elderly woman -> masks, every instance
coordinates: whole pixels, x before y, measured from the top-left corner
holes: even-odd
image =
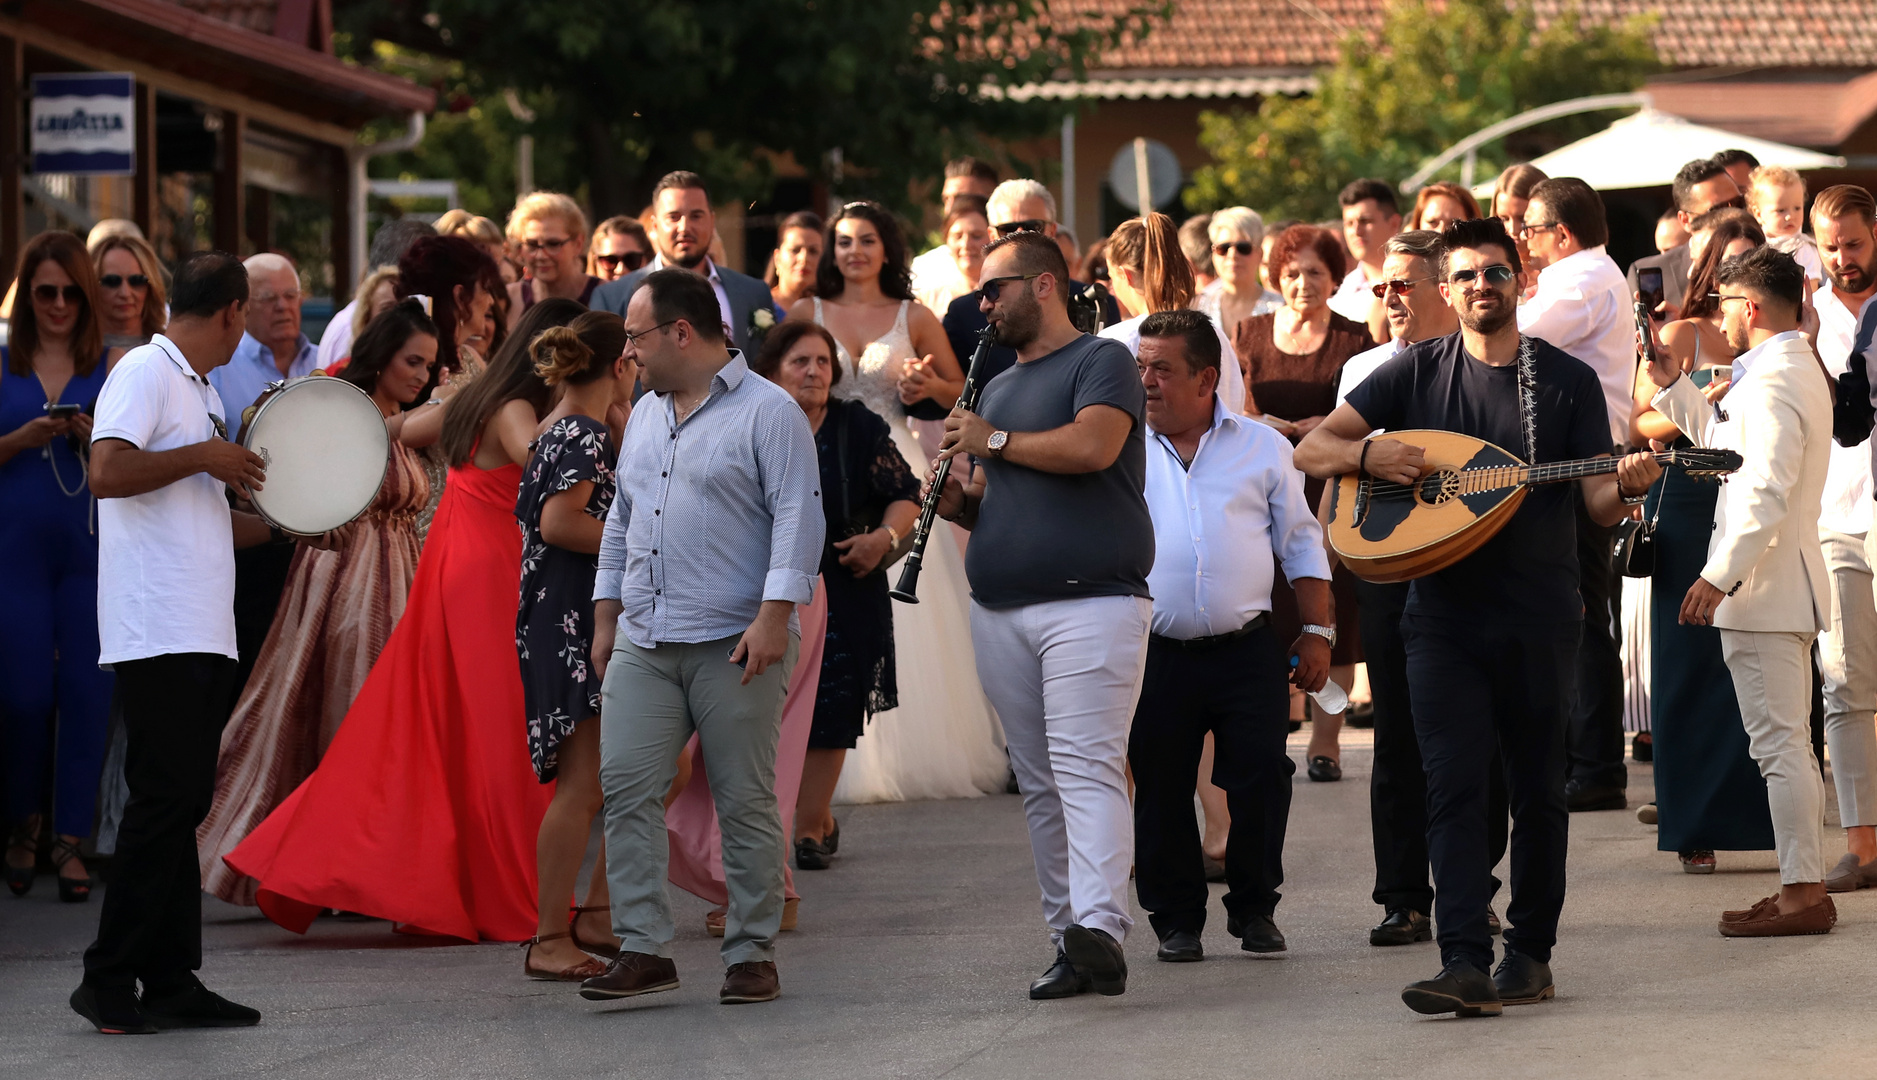
[[[1335,233],[1314,226],[1298,225],[1286,229],[1272,244],[1270,262],[1285,304],[1276,311],[1250,317],[1236,325],[1232,342],[1246,382],[1246,413],[1263,416],[1294,441],[1304,438],[1335,407],[1338,378],[1345,362],[1374,345],[1367,328],[1330,310],[1328,303],[1347,270],[1345,250]],[[1328,781],[1341,779],[1339,736],[1342,717],[1318,714],[1307,753],[1311,780]],[[1281,640],[1292,640],[1303,625],[1293,595],[1282,581],[1273,584],[1273,617]],[[1341,634],[1332,654],[1332,679],[1348,688],[1356,664],[1362,660],[1359,634]],[[1340,565],[1332,578],[1338,624],[1353,631],[1356,624],[1354,578]],[[1308,478],[1305,491],[1312,507],[1318,505],[1325,482]],[[1301,695],[1294,698],[1294,715],[1301,719]]]
[[[99,282],[104,345],[108,349],[127,350],[147,343],[167,324],[167,298],[163,270],[154,250],[139,236],[119,233],[101,238],[91,251]]]
[[[1208,229],[1214,270],[1218,278],[1200,293],[1193,307],[1209,316],[1228,337],[1237,325],[1247,318],[1276,310],[1283,302],[1279,294],[1264,287],[1259,274],[1265,251],[1266,230],[1261,215],[1240,205],[1213,213]]]
[[[887,423],[858,400],[831,400],[830,391],[842,376],[833,335],[814,322],[787,321],[769,333],[752,369],[787,390],[802,407],[816,436],[828,537],[820,568],[827,592],[827,630],[816,703],[794,821],[795,862],[801,870],[829,868],[840,834],[830,806],[848,749],[854,748],[868,718],[898,705],[891,608],[885,569],[917,517],[918,482],[893,441]]]
[[[508,286],[508,327],[511,331],[522,314],[537,301],[550,296],[572,299],[587,305],[601,280],[586,271],[587,227],[585,216],[572,199],[560,193],[537,191],[521,197],[507,221],[506,236],[519,255],[529,276]]]

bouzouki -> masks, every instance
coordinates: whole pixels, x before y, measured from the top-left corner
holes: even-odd
[[[1432,430],[1404,430],[1384,436],[1424,449],[1423,474],[1411,484],[1402,484],[1359,473],[1342,475],[1331,490],[1326,525],[1330,545],[1355,574],[1373,583],[1404,582],[1443,570],[1474,552],[1506,525],[1533,485],[1568,481],[1616,471],[1619,459],[1612,456],[1530,465],[1492,443],[1457,433]],[[1712,478],[1736,471],[1743,462],[1739,454],[1725,449],[1686,448],[1652,454],[1657,462],[1697,478]]]

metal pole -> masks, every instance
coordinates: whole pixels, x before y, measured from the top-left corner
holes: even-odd
[[[1143,137],[1136,137],[1133,141],[1134,161],[1137,186],[1137,197],[1140,215],[1143,219],[1154,210],[1151,188],[1151,178],[1148,160],[1147,140]]]
[[[535,190],[534,179],[534,141],[531,134],[518,135],[516,154],[516,179],[518,196],[524,196]]]
[[[1076,205],[1075,116],[1071,113],[1062,119],[1060,140],[1061,144],[1062,195],[1059,208],[1059,222],[1080,235],[1076,222]]]
[[[1477,148],[1467,150],[1462,166],[1461,184],[1470,190],[1474,186],[1477,163]]]

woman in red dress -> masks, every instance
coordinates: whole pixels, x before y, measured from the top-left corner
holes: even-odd
[[[225,859],[230,867],[257,880],[256,901],[270,920],[301,933],[324,908],[335,908],[392,920],[400,930],[474,940],[524,941],[536,928],[535,838],[552,790],[534,777],[525,735],[523,694],[513,641],[521,562],[521,535],[513,516],[523,463],[550,396],[529,362],[527,343],[544,328],[568,323],[585,309],[573,301],[553,299],[535,305],[481,377],[450,401],[441,443],[451,459],[448,482],[419,561],[405,612],[321,763],[306,782]]]

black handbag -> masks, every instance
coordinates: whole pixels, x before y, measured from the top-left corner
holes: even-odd
[[[1613,553],[1613,564],[1621,574],[1628,577],[1645,578],[1652,577],[1656,567],[1656,526],[1665,497],[1667,480],[1670,470],[1664,470],[1661,489],[1658,493],[1656,511],[1647,519],[1629,519],[1618,524]]]

